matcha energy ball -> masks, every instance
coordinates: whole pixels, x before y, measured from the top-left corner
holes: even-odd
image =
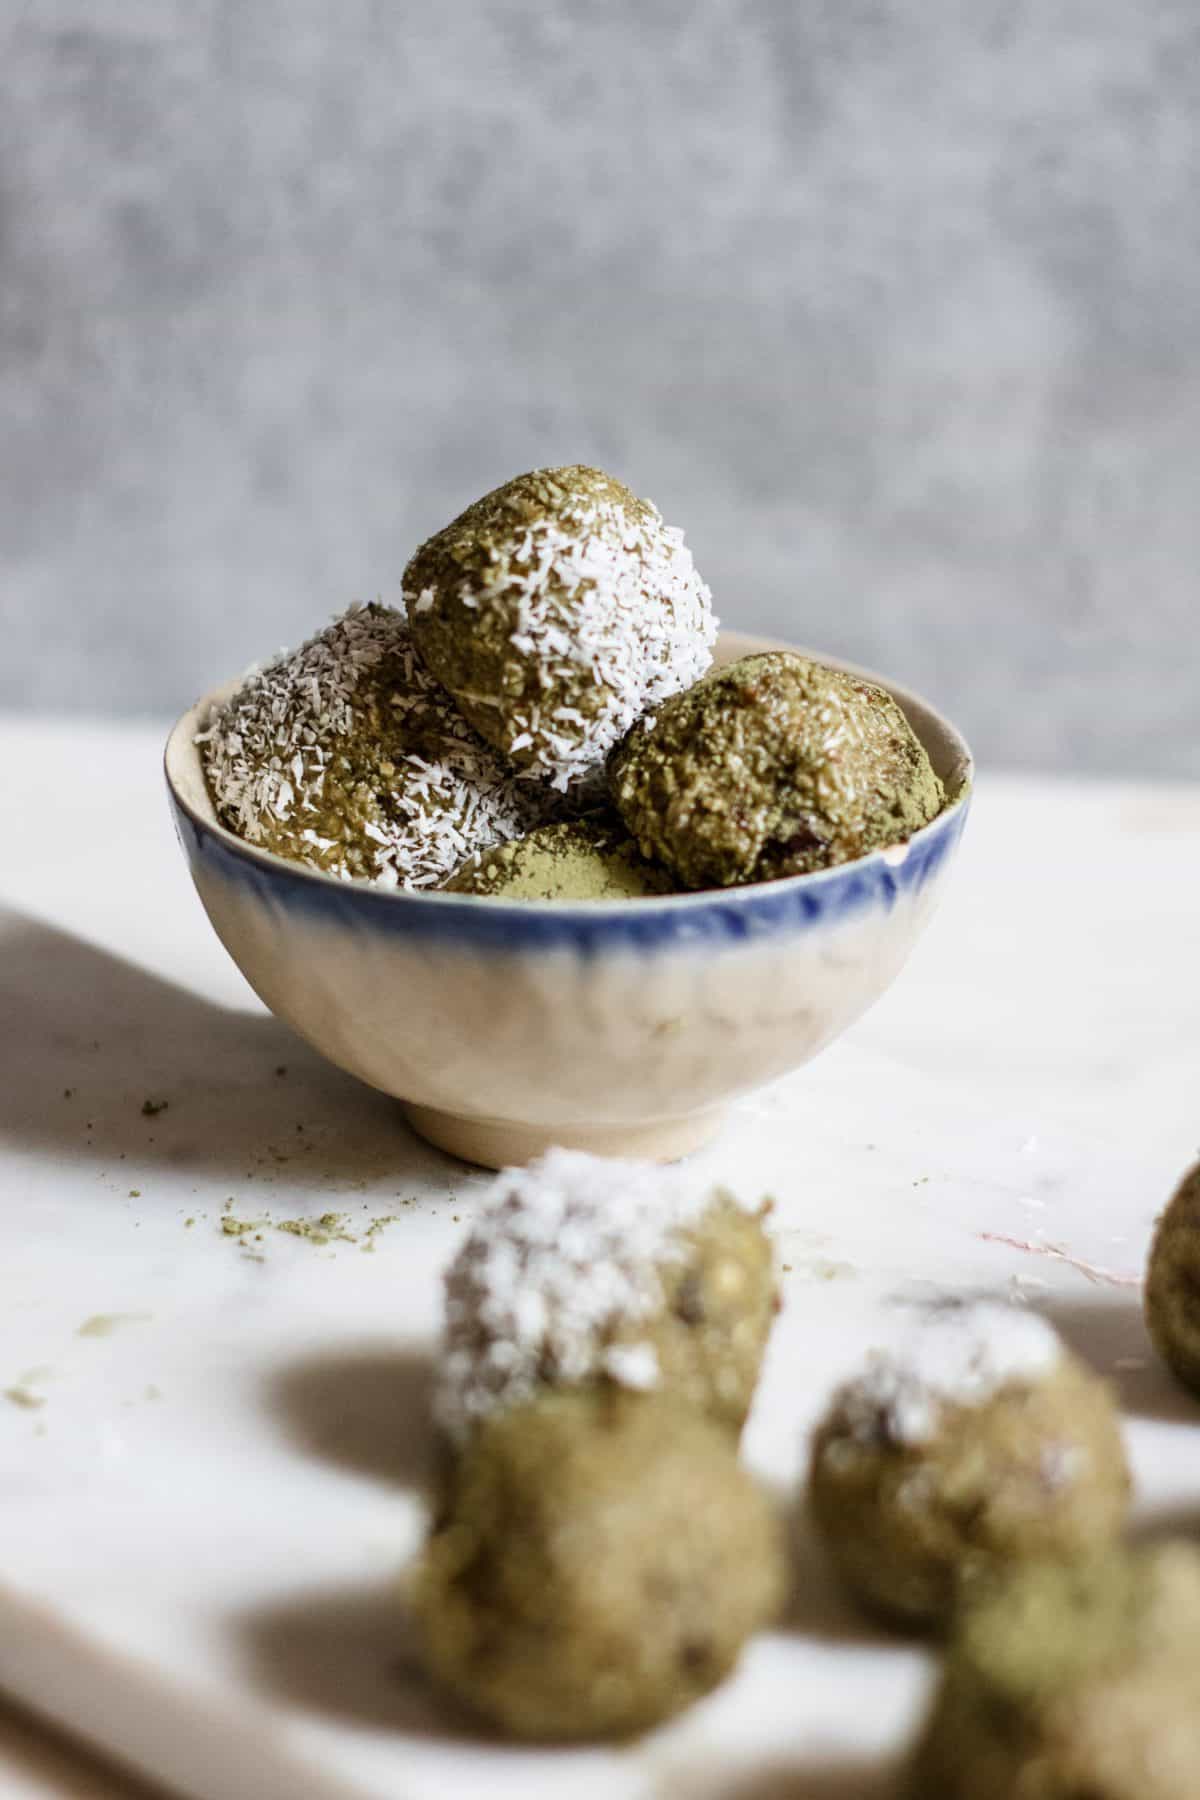
[[[610,790],[619,811],[646,856],[664,863],[688,889],[716,888],[810,872],[904,841],[941,811],[945,794],[925,751],[894,700],[875,685],[792,652],[778,651],[744,658],[667,700],[629,732],[610,762]]]
[[[904,1625],[924,1626],[944,1622],[964,1590],[993,1569],[1028,1559],[1084,1556],[1111,1544],[1126,1520],[1130,1484],[1120,1427],[1108,1388],[1065,1350],[1052,1327],[1036,1314],[992,1302],[944,1306],[921,1315],[896,1350],[874,1353],[862,1375],[840,1388],[814,1438],[809,1497],[818,1528],[845,1583],[869,1609]]]
[[[1144,1303],[1147,1325],[1157,1349],[1181,1382],[1200,1396],[1200,1163],[1187,1174],[1160,1220],[1152,1244],[1146,1278]]]
[[[759,1215],[748,1212],[725,1193],[696,1194],[678,1171],[555,1149],[526,1169],[504,1171],[448,1271],[442,1365],[434,1408],[449,1444],[461,1447],[482,1421],[550,1389],[599,1385],[670,1394],[714,1418],[735,1438],[748,1413],[778,1299],[772,1246]]]
[[[696,680],[709,665],[716,629],[708,590],[698,576],[680,530],[665,526],[656,509],[602,470],[573,466],[539,469],[515,478],[477,501],[418,549],[407,567],[403,585],[417,651],[481,735],[516,763],[561,789],[596,766],[645,709]]]
[[[625,900],[672,891],[673,884],[666,872],[645,861],[618,821],[612,826],[584,820],[563,821],[542,827],[527,836],[476,854],[445,885],[446,891],[517,900],[592,901]]]
[[[1200,1551],[1175,1542],[1136,1552],[1119,1552],[1073,1564],[1031,1564],[984,1589],[957,1622],[939,1692],[915,1757],[907,1790],[910,1800],[1193,1800],[1200,1791]]]
[[[531,1402],[487,1419],[461,1462],[449,1510],[430,1539],[414,1593],[431,1672],[452,1694],[506,1733],[525,1739],[570,1740],[631,1735],[669,1717],[716,1686],[735,1664],[746,1638],[775,1619],[785,1600],[786,1568],[779,1524],[770,1506],[738,1461],[727,1433],[676,1398],[599,1389],[543,1393]]]
[[[230,698],[214,710],[198,740],[213,802],[223,823],[250,842],[333,875],[414,889],[440,884],[469,855],[530,830],[548,810],[534,783],[522,782],[476,734],[417,660],[403,613],[378,605],[352,608],[298,649],[250,676]]]

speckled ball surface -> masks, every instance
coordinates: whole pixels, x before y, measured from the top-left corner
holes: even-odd
[[[946,797],[926,753],[893,699],[877,686],[794,653],[777,651],[744,658],[666,702],[631,730],[610,761],[610,790],[616,806],[645,855],[668,866],[688,889],[716,888],[810,872],[901,842],[937,815]]]
[[[1186,1175],[1157,1225],[1149,1257],[1144,1294],[1146,1323],[1156,1348],[1180,1381],[1200,1396],[1200,1163]]]
[[[418,549],[404,573],[404,592],[418,653],[479,733],[516,763],[561,789],[593,769],[644,711],[698,679],[709,666],[716,630],[709,592],[698,576],[680,530],[666,526],[655,508],[599,469],[572,466],[532,470],[482,497]]]
[[[835,1566],[850,1591],[871,1611],[904,1626],[924,1628],[944,1624],[966,1589],[996,1568],[1039,1557],[1084,1555],[1106,1547],[1118,1536],[1127,1516],[1130,1485],[1120,1426],[1108,1387],[1065,1350],[1051,1327],[1037,1315],[994,1303],[940,1309],[917,1322],[893,1351],[875,1353],[862,1375],[842,1386],[816,1432],[812,1446],[809,1496],[814,1518]]]
[[[547,797],[533,783],[521,782],[469,725],[417,659],[403,613],[373,604],[351,609],[300,647],[252,674],[209,718],[199,740],[208,785],[220,821],[251,843],[338,877],[414,889],[437,886],[472,854],[533,829],[548,812]]]
[[[665,1720],[716,1686],[733,1667],[748,1636],[776,1618],[786,1595],[786,1564],[780,1524],[768,1501],[740,1465],[728,1436],[698,1412],[673,1398],[595,1389],[550,1393],[488,1420],[463,1457],[444,1519],[429,1541],[415,1597],[431,1671],[441,1685],[504,1732],[522,1739],[565,1740],[627,1736]]]
[[[905,1800],[1196,1800],[1200,1767],[1200,1553],[1190,1544],[1172,1543],[1136,1552],[1119,1552],[1073,1564],[1032,1564],[1012,1573],[977,1596],[956,1624],[933,1709],[909,1770]]]

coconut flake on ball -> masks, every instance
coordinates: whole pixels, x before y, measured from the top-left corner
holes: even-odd
[[[438,885],[471,855],[523,834],[546,813],[532,783],[520,780],[475,733],[417,658],[403,612],[374,604],[352,607],[306,643],[250,673],[232,697],[215,708],[197,738],[214,802],[222,821],[249,842],[266,846],[344,879],[364,878],[385,886],[418,889]]]
[[[644,1391],[658,1384],[659,1372],[654,1344],[635,1338],[612,1343],[614,1329],[653,1317],[663,1306],[662,1268],[687,1256],[681,1233],[706,1210],[711,1197],[690,1187],[679,1173],[646,1163],[606,1159],[555,1148],[527,1168],[506,1170],[497,1177],[479,1218],[447,1271],[443,1356],[435,1404],[437,1422],[451,1439],[461,1444],[481,1417],[529,1399],[547,1383],[569,1385],[605,1376],[623,1386]]]
[[[871,1352],[864,1373],[837,1389],[831,1410],[851,1435],[867,1441],[884,1440],[907,1448],[927,1444],[936,1434],[943,1407],[980,1407],[1009,1385],[1032,1385],[1051,1373],[1063,1355],[1062,1343],[1053,1327],[1038,1314],[996,1302],[949,1303],[922,1313],[896,1347]]]
[[[421,653],[489,740],[560,790],[594,769],[648,708],[696,682],[709,667],[717,629],[709,590],[699,577],[681,530],[664,525],[658,510],[595,469],[535,470],[487,496],[420,549],[406,570],[404,591]],[[470,670],[462,643],[500,607],[506,631],[505,653],[484,680]]]

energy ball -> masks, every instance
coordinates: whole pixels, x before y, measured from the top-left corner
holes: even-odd
[[[779,1298],[772,1247],[760,1214],[748,1213],[728,1193],[697,1194],[678,1172],[556,1149],[525,1169],[504,1171],[447,1273],[443,1352],[434,1416],[451,1446],[461,1447],[483,1420],[555,1388],[602,1385],[668,1394],[707,1414],[736,1438],[748,1413]]]
[[[404,614],[379,605],[352,608],[298,649],[253,674],[211,716],[198,738],[211,794],[220,820],[247,841],[336,876],[414,890],[439,884],[470,855],[530,830],[549,809],[533,783],[521,781],[471,728],[416,658]]]
[[[962,1590],[996,1567],[1036,1558],[1084,1556],[1106,1547],[1119,1535],[1127,1515],[1130,1481],[1118,1418],[1107,1386],[1066,1351],[1050,1324],[1035,1314],[994,1302],[942,1307],[922,1316],[896,1351],[873,1353],[863,1374],[840,1388],[814,1438],[809,1496],[817,1525],[845,1585],[870,1609],[903,1626],[935,1626],[948,1618]]]
[[[907,1792],[911,1800],[1193,1800],[1200,1787],[1200,1552],[1177,1542],[1138,1552],[1117,1552],[1078,1564],[1029,1564],[978,1596],[957,1622],[939,1692],[914,1759]]]
[[[673,883],[667,873],[644,859],[618,820],[601,824],[579,819],[544,826],[522,838],[475,855],[445,885],[446,891],[517,900],[589,901],[625,900],[673,891]]]
[[[551,1393],[488,1419],[462,1461],[448,1514],[432,1536],[416,1583],[415,1602],[431,1673],[456,1697],[506,1733],[524,1739],[563,1740],[628,1736],[668,1718],[715,1687],[733,1667],[748,1636],[776,1619],[785,1600],[786,1568],[780,1525],[764,1495],[739,1464],[728,1434],[676,1398],[587,1389]]]
[[[1158,1351],[1182,1383],[1200,1395],[1200,1163],[1184,1179],[1159,1222],[1151,1248],[1145,1287],[1144,1303],[1147,1326]]]
[[[666,526],[655,508],[599,469],[574,466],[533,470],[488,493],[420,547],[407,567],[403,585],[417,651],[481,735],[519,765],[561,789],[597,766],[643,711],[698,679],[709,665],[716,632],[709,591],[698,576],[680,530]]]
[[[687,889],[717,888],[811,872],[902,842],[941,811],[946,795],[927,755],[893,698],[869,682],[790,652],[771,652],[742,659],[665,702],[632,729],[610,761],[610,790],[618,810],[646,856],[667,865]]]

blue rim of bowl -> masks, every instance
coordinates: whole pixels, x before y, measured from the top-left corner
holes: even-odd
[[[956,749],[955,796],[937,817],[902,844],[825,870],[730,888],[641,897],[619,902],[515,901],[492,897],[380,888],[365,882],[349,882],[291,861],[245,841],[214,820],[204,818],[179,791],[171,772],[171,754],[183,730],[236,684],[225,684],[182,714],[168,737],[163,769],[177,827],[187,855],[268,904],[329,923],[484,948],[652,949],[716,943],[735,944],[832,923],[873,906],[889,912],[899,898],[926,885],[956,846],[970,809],[974,766],[963,735],[921,698],[872,672],[837,663],[884,686],[905,708],[934,723]]]

